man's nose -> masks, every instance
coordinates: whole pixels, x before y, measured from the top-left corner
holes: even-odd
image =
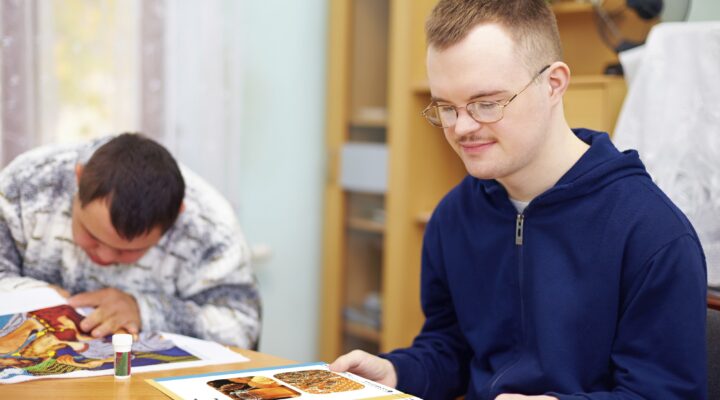
[[[96,251],[97,257],[104,262],[113,262],[117,260],[118,252],[110,247],[103,245],[99,245]]]
[[[476,131],[481,127],[481,123],[477,122],[474,118],[472,118],[464,107],[457,110],[458,114],[456,122],[453,128],[455,134],[459,136],[463,136],[472,133]]]

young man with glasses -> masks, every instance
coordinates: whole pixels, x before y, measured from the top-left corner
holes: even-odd
[[[469,174],[436,208],[426,230],[423,247],[421,293],[426,322],[412,346],[377,357],[357,350],[341,357],[330,366],[335,371],[348,370],[427,399],[451,399],[464,394],[466,399],[706,399],[705,318],[706,265],[698,238],[688,220],[654,184],[634,151],[618,152],[606,134],[583,129],[570,130],[563,113],[563,97],[570,79],[569,67],[563,63],[555,18],[545,0],[440,0],[427,23],[428,44],[427,63],[432,102],[422,113],[430,123],[441,128],[448,142],[462,160]]]

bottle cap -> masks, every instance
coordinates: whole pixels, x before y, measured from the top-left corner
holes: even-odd
[[[112,337],[112,342],[113,346],[131,346],[133,342],[133,338],[131,334],[114,334]]]

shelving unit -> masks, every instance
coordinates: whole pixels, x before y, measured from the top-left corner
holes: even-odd
[[[360,231],[382,234],[385,230],[384,223],[368,219],[361,218],[355,217],[350,217],[348,220],[348,227],[355,230]]]
[[[570,14],[575,14],[582,13],[586,14],[592,12],[592,4],[587,1],[561,1],[553,3],[553,10],[556,16]]]
[[[363,192],[348,189],[342,186],[341,154],[344,146],[349,143],[386,144],[388,120],[387,104],[389,15],[389,2],[385,0],[343,0],[330,2],[329,67],[327,138],[330,166],[325,192],[324,261],[323,299],[321,321],[321,358],[331,362],[337,355],[355,348],[361,348],[371,352],[379,352],[381,340],[381,325],[378,300],[380,296],[382,278],[386,224],[384,220],[386,197],[384,192]]]
[[[566,1],[556,1],[553,5],[553,10],[556,16],[564,52],[564,60],[570,67],[572,75],[570,86],[564,98],[565,111],[568,122],[573,127],[586,127],[612,133],[626,93],[625,80],[620,76],[609,76],[603,74],[605,68],[609,65],[618,63],[618,56],[602,40],[598,32],[595,14],[591,3],[587,1]],[[606,0],[602,6],[611,13],[622,9],[622,33],[630,38],[644,38],[656,21],[644,21],[626,7],[624,0]]]
[[[325,192],[325,209],[320,359],[329,361],[356,347],[375,353],[410,345],[424,322],[419,300],[421,249],[425,226],[436,203],[467,174],[462,163],[447,143],[441,131],[429,125],[419,114],[431,99],[426,79],[424,22],[437,0],[333,0],[330,5],[330,24],[327,138],[329,171]],[[566,114],[571,125],[612,131],[625,91],[624,79],[601,75],[605,65],[617,59],[597,37],[591,5],[584,3],[564,2],[554,6],[565,48],[565,58],[573,72],[572,84],[566,95]],[[353,142],[384,143],[388,152],[388,191],[381,193],[358,193],[341,188],[341,152],[344,145]]]

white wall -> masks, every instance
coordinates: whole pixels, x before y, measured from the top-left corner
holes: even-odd
[[[271,246],[273,253],[271,259],[256,266],[265,308],[260,351],[303,362],[317,360],[318,313],[320,285],[322,210],[325,157],[324,146],[325,88],[326,80],[327,0],[247,0],[242,1],[238,31],[242,38],[242,78],[241,143],[240,220],[250,243],[265,243]]]
[[[692,0],[692,4],[689,17],[689,21],[701,21],[720,20],[720,0]],[[665,0],[671,2],[678,0]]]

